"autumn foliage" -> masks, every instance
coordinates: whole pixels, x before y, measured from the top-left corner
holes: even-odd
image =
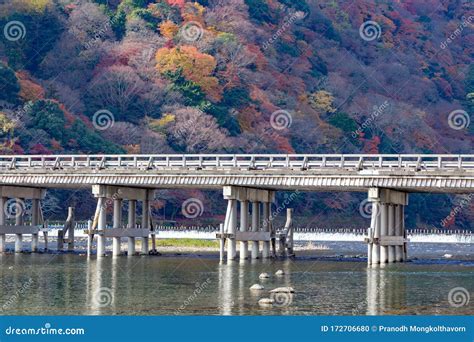
[[[221,98],[220,90],[218,86],[218,79],[212,75],[216,67],[216,62],[213,56],[199,52],[197,48],[193,46],[179,46],[181,47],[167,48],[162,48],[158,50],[156,54],[157,70],[163,74],[170,72],[182,72],[183,76],[187,79],[194,82],[201,87],[206,94],[212,99],[217,101]]]

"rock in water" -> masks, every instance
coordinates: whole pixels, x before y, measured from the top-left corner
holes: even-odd
[[[270,291],[270,293],[293,293],[295,292],[293,288],[291,287],[279,287]]]
[[[285,274],[285,272],[284,271],[280,269],[281,270],[277,270],[275,274],[277,276],[281,276]]]
[[[251,290],[264,290],[264,286],[263,286],[259,284],[255,284],[251,286],[250,289]]]
[[[272,305],[274,301],[273,299],[269,298],[263,298],[259,300],[258,303],[261,306],[272,306]]]
[[[259,276],[260,279],[265,279],[270,277],[268,273],[261,273]]]

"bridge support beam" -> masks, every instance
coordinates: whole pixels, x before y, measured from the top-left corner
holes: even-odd
[[[368,244],[368,264],[372,265],[406,261],[406,235],[404,223],[404,206],[408,205],[408,194],[403,192],[381,188],[369,188],[368,200],[372,203],[371,223],[366,240]]]
[[[251,255],[252,259],[257,259],[259,256],[259,243],[263,241],[263,250],[262,257],[267,258],[271,256],[270,249],[270,243],[272,236],[270,218],[270,214],[271,204],[274,200],[274,192],[272,191],[232,186],[225,186],[223,192],[224,199],[228,201],[226,216],[224,224],[224,237],[228,239],[227,248],[227,260],[233,260],[237,257],[236,248],[236,242],[240,241],[240,259],[245,260],[248,256],[248,242],[251,242],[252,246]],[[251,225],[251,229],[249,232],[249,203],[252,203]],[[240,203],[240,222],[237,222],[238,218],[238,203]],[[260,209],[261,205],[263,210]]]

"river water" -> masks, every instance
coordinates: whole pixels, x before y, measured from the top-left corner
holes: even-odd
[[[8,254],[0,256],[0,308],[2,315],[267,315],[352,315],[395,314],[446,314],[461,315],[474,314],[474,278],[473,245],[437,244],[410,244],[409,253],[414,261],[367,269],[366,261],[355,255],[365,252],[365,245],[360,243],[329,243],[327,251],[304,251],[294,260],[246,261],[220,265],[216,254],[184,255],[169,254],[160,256],[106,258],[98,259],[78,254]],[[282,286],[292,286],[296,292],[292,295],[284,294],[273,296],[274,303],[270,308],[257,305],[260,298],[271,297],[269,290]],[[266,288],[262,291],[252,291],[248,288],[257,282]],[[258,275],[263,272],[269,273],[270,278],[261,280]],[[280,269],[286,273],[276,277],[275,272]],[[450,259],[443,258],[443,254],[453,254]]]

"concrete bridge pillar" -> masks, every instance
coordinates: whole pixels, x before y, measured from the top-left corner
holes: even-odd
[[[26,234],[32,236],[32,252],[38,251],[38,239],[40,219],[40,200],[44,198],[45,194],[45,190],[40,188],[23,187],[13,186],[0,186],[0,252],[6,252],[6,234],[15,235],[15,252],[19,253],[23,251],[23,236]],[[32,212],[30,225],[25,225],[25,200],[32,200]],[[9,215],[15,216],[15,224],[11,225],[7,225],[7,219]]]
[[[401,236],[405,237],[404,234],[405,229],[404,228],[404,215],[403,211],[404,207],[401,205],[397,204],[396,206],[395,204],[395,220],[398,224],[394,225],[395,230],[394,235],[397,236]],[[403,251],[402,253],[404,246],[402,245],[396,245],[395,248],[395,261],[398,262],[404,261],[403,256]]]
[[[271,204],[274,200],[274,192],[272,191],[231,186],[225,186],[223,192],[224,197],[228,202],[226,217],[224,224],[224,237],[228,239],[227,249],[227,260],[234,260],[236,257],[236,241],[240,241],[240,258],[243,260],[248,257],[248,242],[250,241],[252,245],[251,258],[256,260],[259,256],[259,242],[263,241],[263,257],[266,258],[270,257],[270,243],[271,237],[270,226],[270,212]],[[248,232],[249,222],[249,202],[252,203],[251,226],[251,230]],[[238,211],[237,206],[240,201],[240,223],[237,222],[238,216]],[[236,227],[241,227],[238,231]],[[262,204],[262,211],[260,207]]]
[[[145,190],[145,197],[142,203],[142,229],[150,229],[150,202],[148,198],[149,197],[148,190]],[[149,255],[149,239],[148,235],[142,238],[142,246],[141,253],[145,255]]]
[[[136,227],[136,200],[129,200],[128,203],[128,229],[135,229]],[[132,257],[135,253],[135,237],[129,235],[128,240],[128,246],[127,255]]]
[[[258,230],[260,218],[260,203],[256,201],[252,201],[252,232],[257,232]],[[252,259],[258,259],[259,257],[259,241],[251,241],[252,245],[251,256]]]
[[[24,208],[24,199],[20,198],[16,199],[15,221],[15,225],[18,226],[22,226],[24,223],[24,213],[21,208]],[[22,233],[16,233],[15,236],[15,253],[21,253],[23,249],[23,237]]]
[[[242,200],[244,201],[240,201],[240,231],[243,232],[247,232],[249,224],[248,220],[249,216],[249,207],[248,203],[250,203],[246,200]],[[246,241],[240,241],[240,260],[244,260],[248,258],[248,242]]]
[[[150,229],[150,202],[153,198],[154,192],[149,189],[132,188],[126,187],[103,185],[93,185],[92,190],[94,196],[98,198],[98,206],[97,210],[99,234],[97,248],[97,254],[100,256],[105,255],[105,238],[113,238],[113,255],[117,256],[121,254],[121,242],[122,238],[128,238],[128,256],[135,255],[135,240],[137,237],[142,239],[142,253],[147,255],[149,249],[148,245]],[[112,228],[106,229],[105,214],[106,216],[106,199],[113,199],[113,224]],[[122,204],[124,199],[129,200],[128,221],[128,226],[124,227],[122,220]],[[138,228],[136,224],[137,221],[136,214],[137,201],[143,201],[142,222],[142,226]]]
[[[105,256],[106,250],[105,232],[106,228],[106,198],[101,196],[102,197],[98,197],[97,208],[98,206],[98,220],[97,227],[98,231],[97,248],[97,257],[101,257]]]
[[[379,201],[375,199],[372,203],[372,208],[371,225],[369,229],[368,228],[368,233],[369,239],[372,239],[372,241],[378,241],[380,237],[381,229],[381,217],[380,219],[381,211],[381,206]],[[380,245],[377,243],[368,243],[368,264],[376,264],[380,263]]]
[[[2,196],[0,198],[0,226],[5,226],[6,222],[5,216],[5,211],[4,207],[7,200],[7,198]],[[6,250],[6,234],[2,233],[0,233],[0,253],[4,253]]]
[[[270,232],[270,222],[269,218],[270,218],[271,203],[269,202],[262,202],[262,208],[263,206],[262,215],[262,231],[266,232]],[[269,258],[270,256],[270,241],[263,241],[262,256],[262,258]]]
[[[368,198],[372,205],[371,227],[368,230],[368,236],[365,241],[368,242],[368,264],[371,265],[398,262],[406,260],[404,252],[406,249],[406,236],[404,224],[404,206],[408,205],[408,194],[406,193],[389,189],[377,188],[373,188],[369,190]]]
[[[122,224],[122,200],[117,198],[113,200],[113,228],[117,229],[121,228]],[[119,256],[121,253],[121,237],[119,236],[115,236],[117,237],[113,237],[113,256]]]
[[[32,199],[32,203],[31,226],[38,226],[39,224],[40,208],[40,200],[38,199]],[[38,252],[39,237],[38,233],[33,233],[32,235],[31,248],[32,252]]]

